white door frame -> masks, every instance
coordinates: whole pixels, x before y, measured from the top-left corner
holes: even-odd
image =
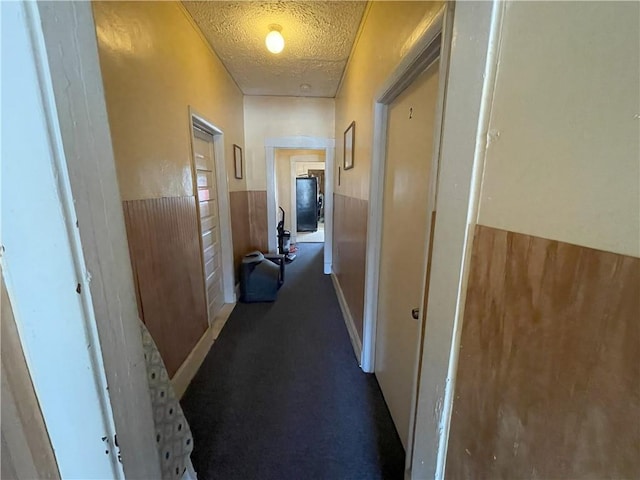
[[[307,163],[306,160],[295,160],[292,156],[290,159],[290,180],[291,190],[290,194],[291,210],[291,238],[293,243],[297,243],[297,207],[296,203],[297,199],[296,188],[297,183],[296,180],[296,172],[295,174],[296,163]],[[308,162],[309,163],[325,163],[325,193],[326,191],[327,176],[326,173],[326,162]],[[326,235],[325,240],[326,242]]]
[[[335,140],[331,138],[296,136],[265,139],[266,163],[268,242],[268,248],[270,252],[277,252],[277,234],[276,229],[277,219],[275,161],[275,149],[304,149],[325,150],[325,178],[333,179],[335,147]],[[324,254],[324,274],[331,274],[332,259],[333,227],[333,181],[325,181],[325,231]]]
[[[370,185],[370,192],[377,192],[371,198],[369,204],[369,225],[367,237],[367,257],[365,277],[365,300],[362,367],[365,372],[375,372],[375,355],[381,248],[383,223],[384,183],[386,159],[387,125],[388,109],[391,103],[430,65],[440,58],[438,93],[435,113],[431,174],[429,186],[428,202],[425,207],[428,212],[425,238],[431,238],[431,212],[435,210],[442,116],[447,77],[447,46],[450,42],[452,11],[445,4],[437,13],[414,46],[403,60],[392,72],[379,91],[374,106],[374,138]],[[411,465],[418,386],[418,370],[421,356],[419,353],[424,320],[423,308],[420,308],[419,333],[415,341],[416,361],[413,366],[414,378],[411,399],[409,432],[407,440],[406,466],[409,470]],[[423,270],[420,306],[425,304],[425,289],[427,278],[428,248],[422,255]]]
[[[429,284],[428,301],[426,311],[421,313],[421,331],[419,337],[425,337],[421,346],[417,338],[418,357],[411,413],[410,438],[407,450],[406,465],[410,478],[444,478],[444,472],[454,389],[471,245],[475,223],[487,125],[496,67],[496,53],[503,5],[496,1],[474,3],[456,2],[454,19],[454,3],[449,1],[442,7],[380,89],[374,105],[374,135],[370,190],[378,194],[370,198],[365,283],[364,330],[362,365],[365,372],[375,372],[375,350],[379,269],[381,245],[384,174],[386,147],[387,109],[392,100],[413,81],[430,61],[429,52],[440,34],[440,89],[436,115],[433,159],[438,167],[430,198],[432,208],[438,212],[432,239],[431,277],[438,280]],[[427,281],[426,270],[428,254],[424,260],[424,288]]]
[[[194,121],[207,127],[213,135],[214,143],[214,151],[216,174],[216,181],[221,249],[222,257],[223,290],[224,302],[228,304],[236,303],[236,298],[233,259],[233,248],[228,180],[226,168],[224,134],[222,130],[196,111],[193,107],[189,106],[189,124],[191,152],[191,165],[193,186],[198,215],[198,225],[200,229],[200,211],[197,196],[197,182],[194,159],[193,142],[194,133],[193,128]],[[202,246],[202,238],[199,238],[201,254],[201,260],[203,255]],[[209,318],[209,327],[214,319]],[[206,283],[204,285],[206,296]],[[204,273],[204,261],[203,263],[203,275]]]
[[[2,5],[3,21],[30,34],[31,49],[24,49],[23,35],[13,29],[16,49],[21,58],[18,97],[23,109],[10,125],[3,125],[2,196],[9,204],[3,204],[2,241],[6,248],[1,263],[25,355],[62,478],[160,478],[160,462],[155,440],[152,410],[121,202],[114,161],[91,5],[83,2],[24,2]],[[22,146],[12,152],[11,142],[5,142],[4,136],[27,144],[29,149],[47,147],[31,156],[28,176]],[[40,91],[38,101],[31,101],[34,88]],[[37,231],[46,231],[46,238],[37,238]],[[16,211],[3,209],[9,205],[20,206]],[[20,19],[15,18],[16,9],[23,10]],[[20,118],[31,123],[23,127]],[[35,137],[23,138],[24,133],[30,133]],[[33,219],[40,223],[34,231]],[[117,431],[118,447],[113,443]]]
[[[444,41],[446,34],[440,37],[444,40],[437,41],[443,30],[448,9],[445,4],[438,12],[429,26],[423,33],[412,49],[385,81],[376,98],[374,109],[374,138],[370,182],[370,192],[376,192],[369,201],[369,226],[367,234],[364,323],[363,336],[362,367],[365,372],[375,372],[375,353],[380,264],[382,237],[384,197],[384,181],[386,160],[387,118],[389,105],[410,85],[412,81],[424,71],[426,67],[442,56],[439,72],[438,96],[435,115],[432,160],[432,177],[437,178],[443,98],[445,93],[447,68],[445,56],[440,53],[447,48]],[[435,180],[429,184],[429,198],[427,208],[431,211],[435,205]],[[423,261],[425,272],[427,258],[425,254]],[[429,224],[425,238],[429,238]]]

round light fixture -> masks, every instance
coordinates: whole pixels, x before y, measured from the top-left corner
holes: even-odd
[[[278,54],[284,49],[284,39],[281,33],[280,34],[281,28],[279,25],[270,25],[270,31],[267,35],[265,41],[266,47],[271,53]]]

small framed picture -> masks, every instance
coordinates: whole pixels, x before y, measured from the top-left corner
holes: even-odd
[[[345,131],[344,134],[344,157],[343,166],[344,170],[348,170],[354,167],[354,152],[355,130],[355,121],[353,121]]]
[[[234,143],[233,148],[234,157],[235,177],[237,179],[243,179],[243,167],[242,148]]]

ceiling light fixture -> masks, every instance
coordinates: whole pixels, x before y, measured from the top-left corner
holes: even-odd
[[[282,27],[279,25],[269,25],[270,32],[266,35],[265,43],[267,48],[271,53],[278,54],[284,49],[284,39],[281,33]]]

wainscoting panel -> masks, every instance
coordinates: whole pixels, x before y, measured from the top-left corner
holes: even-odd
[[[354,321],[355,326],[361,342],[363,337],[364,286],[365,278],[366,245],[368,206],[368,201],[338,194],[334,194],[334,223],[333,270],[338,280]]]
[[[165,363],[170,377],[174,374],[202,336],[208,327],[195,198],[190,196],[127,201],[123,202],[128,239],[141,316],[155,341]]]
[[[449,441],[446,478],[637,478],[640,471],[640,259],[486,227],[478,226],[475,233]]]
[[[247,191],[230,192],[230,207],[234,260],[234,264],[236,275],[236,282],[239,281],[238,274],[239,265],[243,255],[247,254],[251,249],[250,221],[248,195]]]
[[[250,219],[250,228],[251,248],[265,252],[268,252],[268,234],[267,211],[267,191],[247,191],[249,207]]]

